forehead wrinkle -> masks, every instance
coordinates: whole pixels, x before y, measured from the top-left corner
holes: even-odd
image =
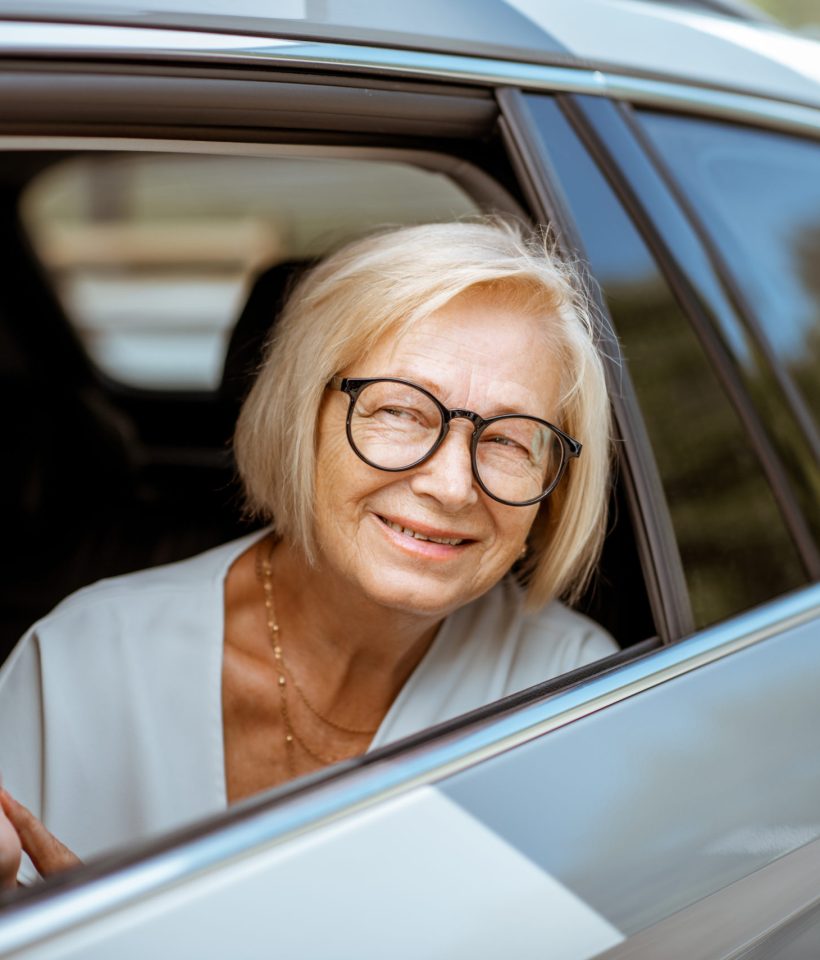
[[[446,349],[454,347],[461,358],[470,355],[476,359],[497,361],[497,357],[493,353],[492,349],[480,350],[474,340],[468,339],[465,344],[465,337],[456,330],[452,332],[426,332],[422,335],[420,331],[412,331],[395,341],[390,352],[389,358],[392,363],[396,358],[397,352],[401,351],[411,356],[417,354],[427,359],[436,359],[441,356],[449,356],[453,351]]]
[[[548,398],[526,386],[516,379],[499,378],[496,370],[491,369],[491,377],[484,379],[485,368],[472,362],[469,356],[461,355],[457,364],[452,364],[449,357],[432,355],[424,343],[419,350],[411,349],[404,351],[398,356],[395,349],[391,351],[390,375],[395,375],[427,387],[446,407],[473,409],[484,417],[505,413],[528,413],[538,416],[551,416],[555,390],[552,385],[544,391]],[[497,358],[487,357],[483,359],[497,361]]]
[[[396,376],[425,385],[446,407],[473,409],[484,417],[504,413],[527,413],[549,419],[555,418],[558,386],[548,338],[539,336],[545,331],[536,317],[519,315],[508,318],[472,311],[466,314],[449,306],[428,316],[415,325],[387,336],[362,358],[369,376]],[[519,327],[518,319],[527,321]]]

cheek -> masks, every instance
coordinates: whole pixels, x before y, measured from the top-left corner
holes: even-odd
[[[335,527],[351,516],[350,508],[358,503],[374,486],[374,471],[358,458],[348,443],[343,422],[336,422],[336,418],[326,415],[320,419],[316,460],[315,513],[320,525],[330,524]]]
[[[533,523],[538,513],[538,506],[526,507],[510,507],[499,504],[499,509],[496,513],[496,530],[498,531],[497,542],[503,555],[512,562],[517,558],[526,540]]]
[[[340,442],[338,437],[328,437],[320,442],[316,462],[317,484],[317,494],[333,493],[340,485],[344,486],[345,476],[351,473],[351,466],[349,458],[349,451],[346,442]]]
[[[317,427],[316,466],[316,490],[318,502],[321,503],[326,493],[333,492],[349,461],[348,454],[352,454],[347,443],[344,421],[339,415],[340,411],[326,403],[321,410]]]

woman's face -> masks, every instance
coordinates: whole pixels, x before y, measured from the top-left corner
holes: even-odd
[[[316,531],[323,573],[341,578],[347,589],[389,608],[434,617],[444,616],[490,589],[518,558],[538,508],[506,506],[488,497],[476,483],[471,470],[470,439],[473,427],[467,419],[453,419],[446,439],[429,461],[401,473],[383,472],[364,463],[349,446],[344,426],[350,398],[340,391],[327,390],[320,415],[317,458]],[[427,387],[446,407],[473,410],[485,418],[502,413],[527,413],[557,423],[558,373],[544,336],[543,322],[484,293],[467,291],[399,337],[387,335],[368,356],[340,373],[349,377],[400,377]],[[398,527],[432,537],[463,541],[457,544],[444,544],[416,538]]]

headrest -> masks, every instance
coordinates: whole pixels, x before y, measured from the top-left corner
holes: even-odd
[[[244,308],[232,332],[227,350],[219,393],[226,399],[241,403],[250,387],[253,377],[261,363],[263,346],[297,279],[310,264],[303,261],[283,261],[261,272],[254,282]]]

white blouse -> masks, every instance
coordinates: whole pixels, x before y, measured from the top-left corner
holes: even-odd
[[[71,595],[29,630],[0,671],[0,774],[8,791],[40,817],[49,830],[84,859],[123,843],[163,832],[227,808],[221,698],[225,578],[233,561],[267,531],[260,531],[184,561],[100,582]],[[524,612],[522,591],[507,577],[492,590],[445,619],[435,639],[389,709],[371,744],[372,749],[615,652],[617,645],[596,623],[554,601],[538,613]],[[26,861],[19,878],[28,883],[38,875]]]

